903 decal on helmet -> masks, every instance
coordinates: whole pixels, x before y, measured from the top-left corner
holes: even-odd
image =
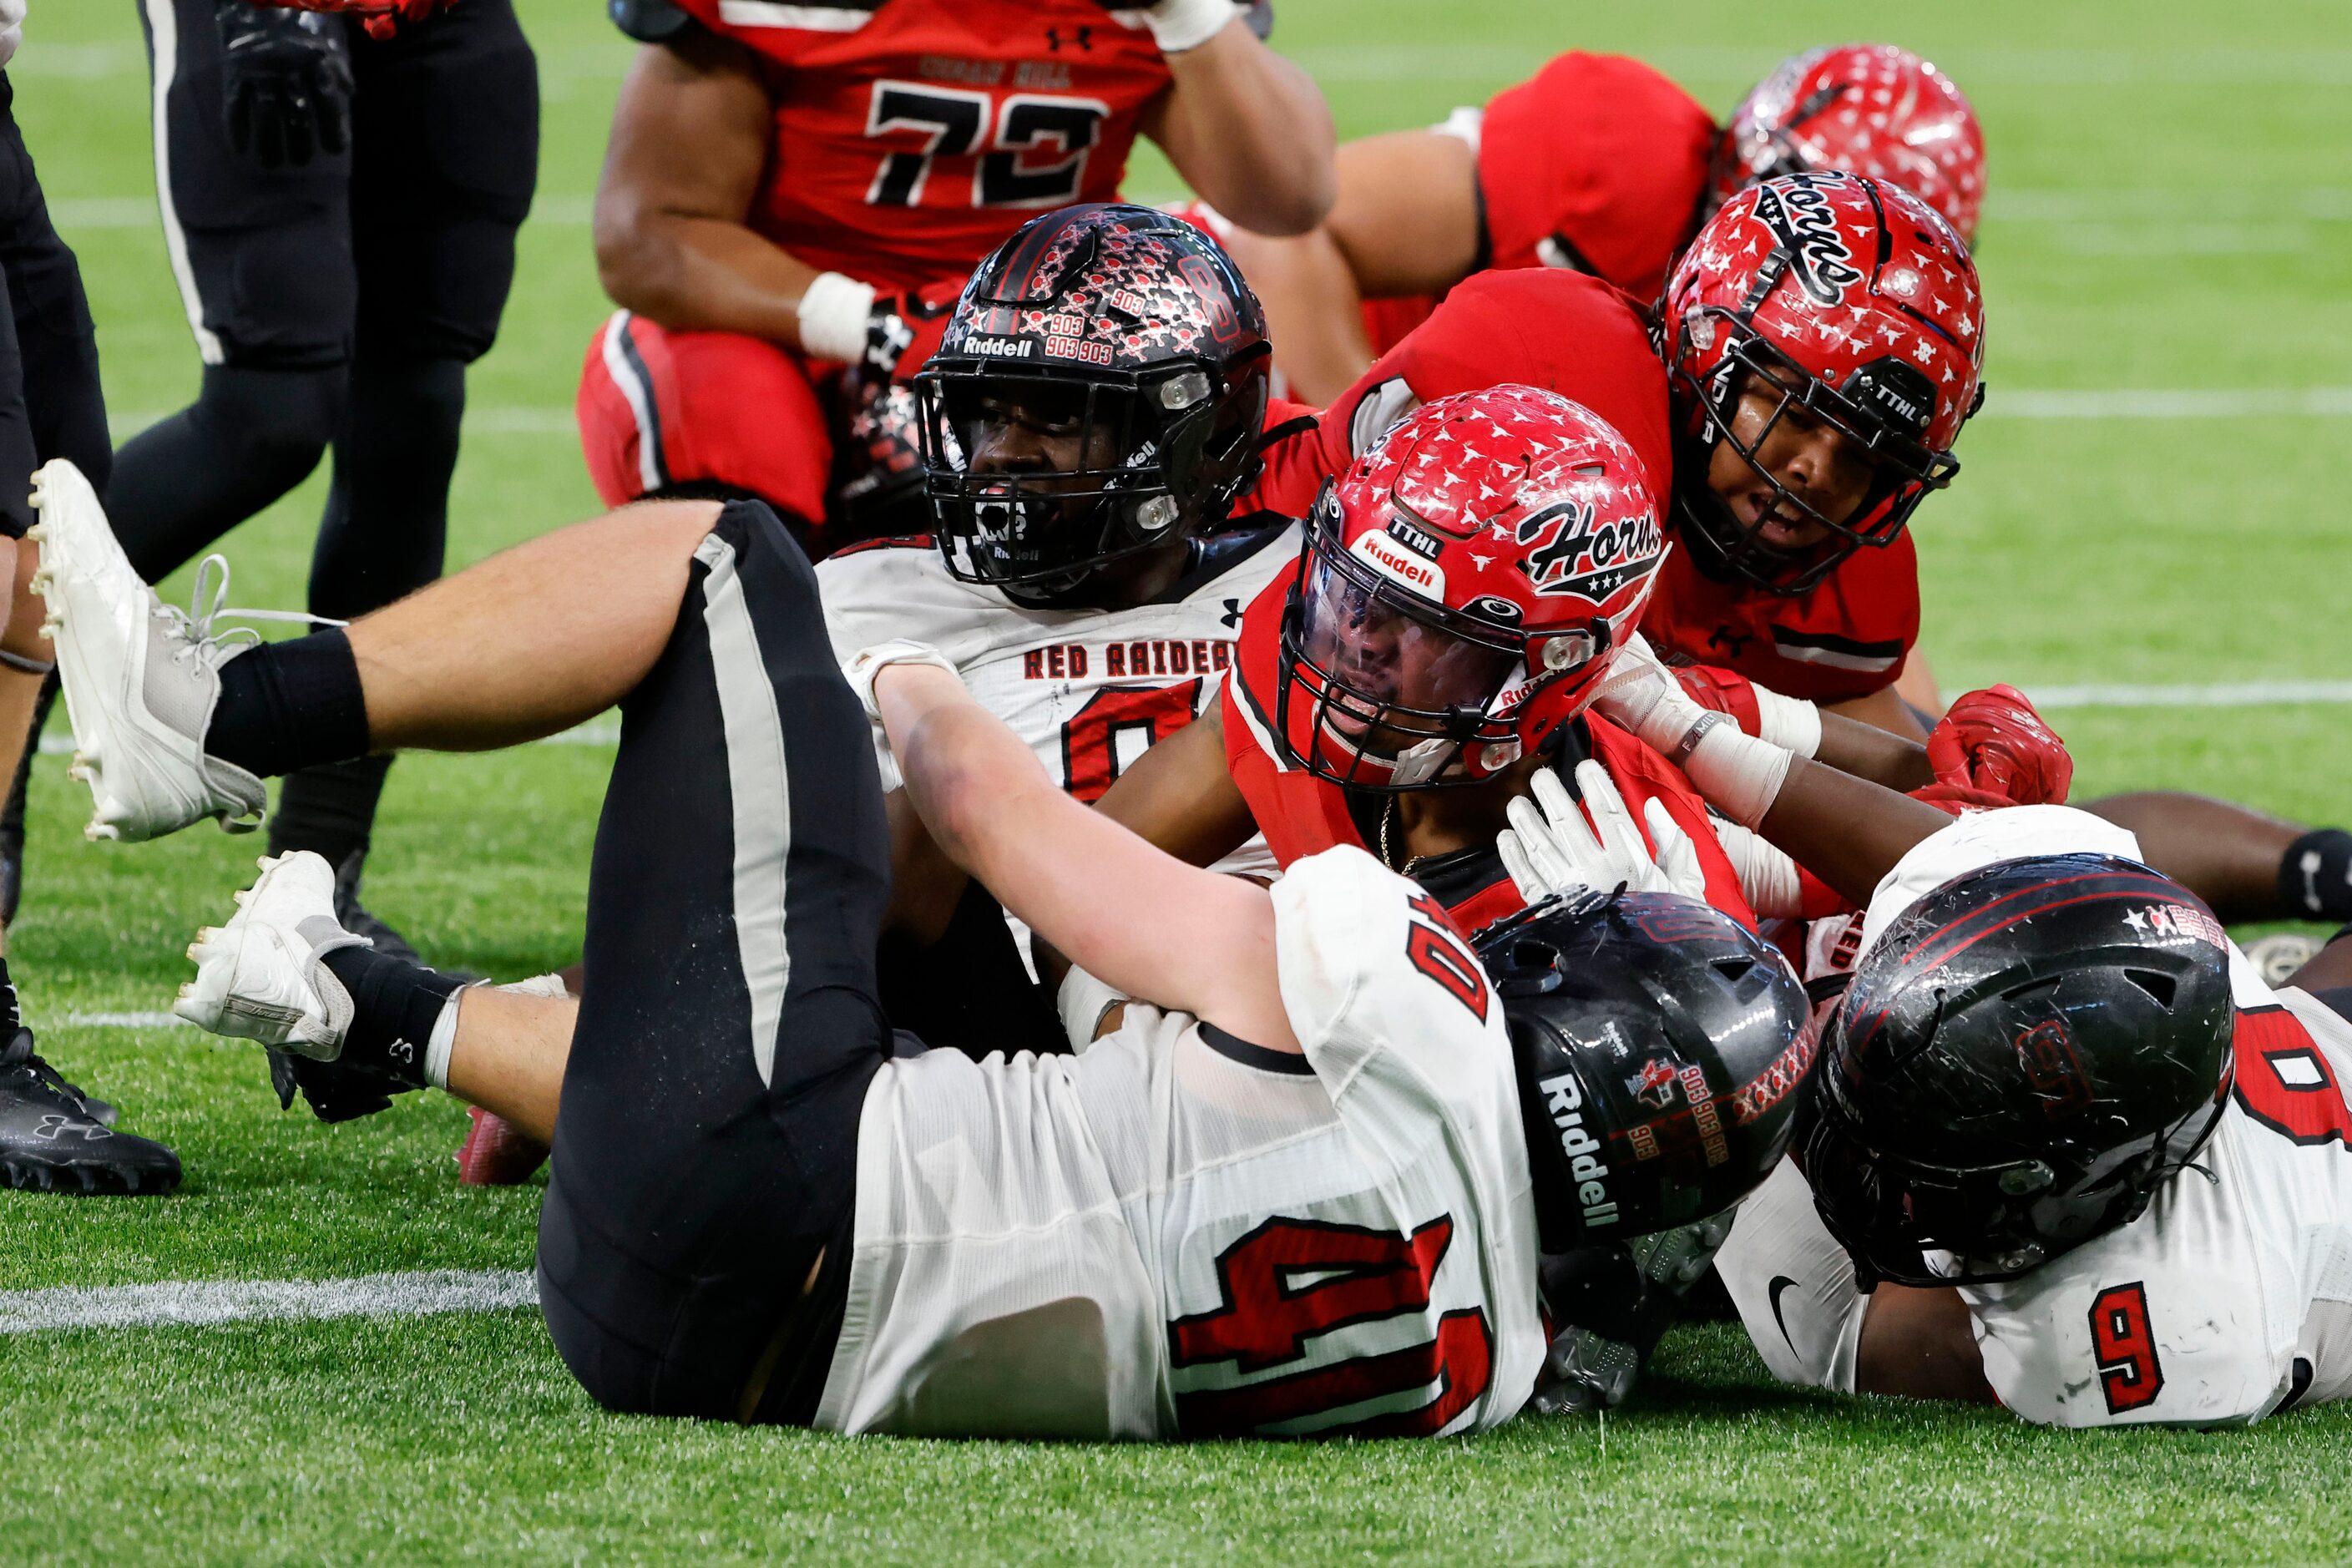
[[[1965,239],[1972,238],[1986,186],[1982,131],[1966,97],[1948,75],[1914,53],[1892,45],[1851,44],[1817,49],[1787,58],[1752,89],[1733,113],[1720,142],[1713,176],[1713,202],[1719,206],[1748,184],[1790,174],[1845,171],[1899,184],[1938,212]]]
[[[1268,395],[1270,351],[1260,305],[1215,241],[1182,220],[1149,207],[1101,204],[1067,207],[1030,221],[980,265],[966,288],[941,345],[916,380],[929,493],[949,571],[1034,604],[1082,602],[1103,570],[1135,554],[1180,544],[1218,525],[1261,469],[1257,448]]]
[[[1742,577],[1774,593],[1799,594],[1817,585],[1858,549],[1891,544],[1927,492],[1947,486],[1959,467],[1949,448],[1979,401],[1984,315],[1976,270],[1966,246],[1942,217],[1906,190],[1858,174],[1825,173],[1780,176],[1738,193],[1705,226],[1677,267],[1661,305],[1661,351],[1668,364],[1678,443],[1675,502],[1680,530],[1711,575]],[[1745,468],[1738,500],[1727,501],[1714,467],[1719,447]],[[1816,500],[1842,487],[1849,499],[1828,510]]]
[[[1544,1252],[1628,1239],[1704,1219],[1731,1207],[1765,1178],[1790,1143],[1801,1090],[1814,1062],[1816,1032],[1805,991],[1780,952],[1733,918],[1697,900],[1668,893],[1622,893],[1549,900],[1480,931],[1474,944],[1503,1005],[1517,1066]]]
[[[1282,619],[1276,714],[1280,743],[1292,763],[1348,787],[1387,791],[1481,782],[1532,752],[1589,701],[1616,649],[1631,633],[1667,548],[1639,458],[1612,426],[1581,405],[1536,387],[1507,385],[1441,399],[1420,407],[1322,490],[1308,522],[1307,544]]]

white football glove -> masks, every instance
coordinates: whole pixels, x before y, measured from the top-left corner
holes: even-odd
[[[1696,847],[1658,799],[1648,801],[1643,816],[1656,850],[1654,858],[1620,792],[1599,763],[1588,760],[1575,768],[1583,810],[1551,771],[1537,773],[1532,786],[1534,799],[1514,798],[1506,808],[1510,826],[1497,835],[1496,850],[1520,894],[1530,902],[1551,895],[1584,890],[1606,893],[1622,886],[1638,892],[1667,892],[1704,900],[1707,888]]]

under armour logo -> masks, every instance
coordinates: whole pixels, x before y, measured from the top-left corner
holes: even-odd
[[[1075,37],[1071,41],[1074,47],[1086,52],[1091,52],[1091,37],[1094,29],[1091,25],[1081,25],[1076,30]],[[1045,31],[1050,50],[1058,52],[1062,49],[1064,42],[1060,27],[1049,26]]]
[[[871,325],[866,358],[869,365],[885,375],[894,373],[901,357],[913,343],[914,334],[899,312],[892,311]]]
[[[1229,597],[1224,600],[1225,612],[1221,617],[1221,624],[1229,629],[1238,626],[1244,617],[1240,599],[1236,597]]]
[[[396,1038],[389,1045],[387,1054],[395,1059],[404,1063],[413,1063],[415,1059],[415,1048],[411,1043],[404,1039]]]
[[[1741,657],[1746,646],[1756,639],[1754,634],[1738,634],[1727,626],[1719,626],[1708,637],[1708,646],[1724,653],[1727,658],[1735,659]]]
[[[55,1142],[69,1131],[79,1134],[87,1143],[112,1138],[113,1132],[95,1121],[54,1112],[44,1114],[32,1132],[35,1137]]]

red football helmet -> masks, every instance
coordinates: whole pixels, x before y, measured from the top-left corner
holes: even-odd
[[[1444,398],[1419,408],[1322,490],[1308,522],[1307,544],[1282,619],[1276,723],[1288,761],[1345,786],[1389,791],[1481,782],[1534,750],[1589,701],[1618,647],[1632,634],[1667,546],[1639,458],[1612,427],[1581,405],[1536,387],[1512,384]]]
[[[1891,544],[1927,491],[1945,487],[1959,467],[1949,447],[1979,401],[1984,315],[1976,270],[1966,246],[1945,220],[1907,191],[1861,175],[1830,172],[1778,177],[1738,193],[1706,225],[1678,264],[1661,305],[1659,330],[1670,376],[1678,443],[1675,501],[1678,527],[1710,573],[1738,575],[1776,593],[1799,594],[1816,585],[1856,549]],[[1831,518],[1786,486],[1758,455],[1785,418],[1795,432],[1827,425],[1845,438],[1841,448],[1868,464],[1868,489],[1844,517]],[[1718,438],[1738,455],[1759,485],[1758,516],[1743,518],[1706,483]],[[1738,413],[1742,393],[1762,393],[1773,405],[1760,426],[1743,436]],[[1793,548],[1768,538],[1768,526],[1818,535],[1820,542]]]
[[[1965,238],[1972,238],[1984,193],[1984,149],[1981,130],[1968,100],[1948,75],[1923,58],[1896,46],[1855,44],[1822,48],[1789,58],[1762,80],[1736,109],[1717,147],[1712,198],[1718,206],[1749,184],[1786,174],[1842,170],[1898,184],[1933,206]]]

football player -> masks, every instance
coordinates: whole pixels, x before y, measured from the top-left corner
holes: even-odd
[[[317,1067],[449,1086],[555,1144],[539,1249],[542,1309],[559,1352],[593,1398],[616,1410],[880,1432],[1125,1437],[1430,1435],[1484,1430],[1524,1406],[1544,1352],[1537,1253],[1697,1217],[1738,1198],[1786,1147],[1790,1053],[1812,1049],[1796,981],[1743,927],[1686,900],[1631,894],[1543,910],[1475,953],[1426,894],[1353,848],[1302,861],[1275,889],[1182,866],[1069,797],[935,652],[899,643],[837,666],[810,566],[772,510],[756,502],[647,504],[532,541],[343,629],[236,650],[163,609],[131,570],[79,473],[52,463],[40,475],[44,588],[100,826],[136,839],[235,811],[239,778],[359,750],[513,744],[620,704],[625,720],[592,877],[583,998],[467,990],[336,925],[331,868],[307,853],[270,859],[226,926],[199,933],[183,1016],[299,1051]],[[1126,1005],[1082,1055],[971,1058],[895,1034],[875,997],[874,954],[889,885],[889,828],[868,724],[876,720],[932,837]],[[1705,1027],[1673,1030],[1584,998],[1580,970],[1636,969],[1704,1005]]]
[[[834,434],[919,368],[940,339],[966,274],[1040,209],[1114,199],[1136,136],[1156,141],[1188,180],[1275,233],[1298,232],[1328,208],[1332,137],[1328,110],[1308,79],[1259,40],[1269,12],[1223,0],[1167,0],[1130,8],[1078,0],[982,5],[900,0],[838,6],[743,7],[710,0],[628,0],[614,15],[644,45],[623,89],[596,205],[599,275],[620,310],[600,329],[587,353],[577,406],[590,471],[608,505],[650,495],[761,496],[824,550],[828,479],[866,443]],[[855,385],[837,386],[845,364],[859,371]]]
[[[508,0],[467,0],[432,16],[426,0],[310,0],[311,11],[232,0],[142,0],[151,57],[156,183],[167,252],[204,370],[194,403],[131,438],[118,455],[107,497],[134,562],[158,580],[299,485],[331,452],[332,479],[314,548],[308,607],[316,617],[350,617],[397,598],[440,574],[468,366],[494,342],[513,274],[516,235],[532,203],[538,164],[538,91],[534,57]],[[268,825],[273,847],[316,849],[339,867],[347,918],[382,942],[399,938],[358,905],[359,883],[389,760],[366,758],[287,780]]]
[[[14,112],[15,89],[5,69],[20,47],[26,10],[19,4],[0,5],[0,776],[12,776],[29,747],[31,713],[51,664],[30,585],[37,551],[21,541],[34,520],[27,496],[32,470],[45,458],[60,456],[85,464],[102,485],[110,458],[93,327],[74,254],[58,235]],[[0,1186],[45,1191],[156,1194],[171,1191],[182,1178],[179,1160],[162,1144],[116,1130],[114,1109],[63,1079],[37,1050],[33,1032],[25,1025],[5,958],[0,956]],[[0,951],[16,915],[22,837],[19,815],[14,841],[0,850]]]
[[[1432,129],[1375,135],[1338,149],[1339,197],[1324,224],[1297,239],[1264,238],[1244,219],[1189,209],[1219,229],[1268,307],[1290,395],[1326,403],[1429,314],[1438,298],[1484,268],[1560,268],[1600,277],[1649,303],[1703,219],[1746,184],[1782,174],[1842,169],[1895,182],[1924,198],[1966,237],[1972,236],[1984,184],[1982,132],[1963,94],[1937,67],[1895,46],[1853,44],[1791,56],[1749,92],[1720,132],[1705,108],[1653,68],[1628,58],[1570,51],[1480,109],[1464,109]]]
[[[1144,749],[1172,736],[1217,699],[1244,606],[1296,563],[1300,535],[1286,517],[1231,514],[1254,479],[1267,401],[1268,347],[1257,302],[1211,238],[1153,208],[1101,204],[1034,217],[980,266],[918,386],[932,443],[927,503],[933,531],[849,546],[818,564],[826,628],[843,661],[861,648],[897,638],[938,649],[980,702],[1029,744],[1052,778],[1078,801],[1097,800]],[[983,1054],[1033,1037],[1052,1016],[995,904],[932,844],[900,791],[886,795],[893,830],[893,894],[879,963],[883,1003],[902,1027]],[[461,1178],[488,1185],[522,1180],[536,1169],[541,1154],[478,1112],[459,1161]],[[1222,868],[1271,875],[1263,845],[1238,844]]]

